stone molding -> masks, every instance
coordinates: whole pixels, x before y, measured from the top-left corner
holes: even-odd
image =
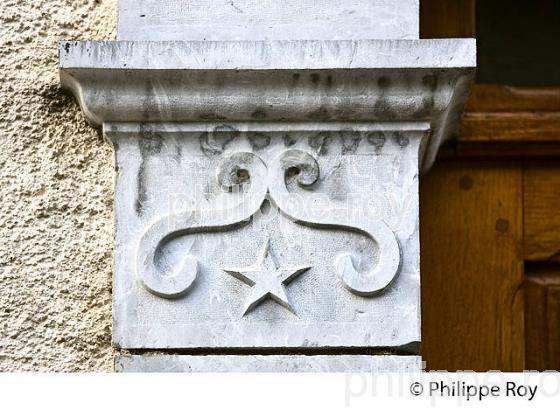
[[[407,373],[418,372],[422,370],[422,362],[420,356],[403,356],[381,355],[376,356],[358,355],[278,355],[271,356],[259,355],[217,355],[199,356],[177,355],[133,355],[131,356],[120,356],[115,359],[115,370],[122,373],[131,372],[217,372],[337,372],[342,373],[350,372],[371,373],[376,372]]]
[[[422,171],[429,169],[442,142],[452,134],[465,100],[476,63],[476,41],[469,39],[452,40],[368,40],[346,41],[174,42],[87,41],[59,43],[61,85],[73,92],[89,122],[96,126],[110,122],[194,122],[201,121],[242,122],[246,121],[291,123],[300,122],[319,122],[429,121],[433,132],[421,153]]]

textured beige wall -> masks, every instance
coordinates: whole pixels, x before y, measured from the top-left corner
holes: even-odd
[[[112,370],[111,325],[111,282],[113,239],[113,157],[111,148],[98,133],[87,125],[74,99],[60,90],[57,69],[57,41],[64,39],[113,39],[116,25],[116,0],[1,0],[0,5],[0,316],[0,371],[108,371]]]

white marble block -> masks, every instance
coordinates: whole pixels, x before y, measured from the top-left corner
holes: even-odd
[[[333,40],[366,39],[419,39],[419,0],[201,0],[119,0],[118,13],[118,40],[150,41],[159,40],[205,40],[209,41],[248,40]]]
[[[418,210],[418,156],[421,140],[428,130],[428,123],[401,126],[394,124],[333,125],[302,124],[287,132],[285,127],[269,128],[253,124],[218,123],[201,126],[159,125],[124,126],[110,123],[104,133],[115,143],[117,159],[116,206],[115,322],[114,341],[123,348],[241,347],[410,347],[420,341]]]
[[[101,128],[116,152],[114,307],[113,341],[118,348],[148,350],[166,354],[118,359],[118,371],[224,371],[228,370],[285,371],[387,371],[399,363],[407,368],[417,368],[420,339],[419,175],[430,167],[442,142],[453,134],[477,62],[475,40],[418,40],[418,4],[417,0],[225,1],[119,1],[119,41],[66,41],[59,44],[61,84],[74,93],[89,123]],[[180,348],[184,356],[168,355]],[[220,354],[199,357],[201,351]]]

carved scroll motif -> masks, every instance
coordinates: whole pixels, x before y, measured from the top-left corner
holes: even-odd
[[[139,242],[137,257],[137,270],[144,286],[155,295],[166,298],[178,297],[186,293],[196,279],[198,261],[192,256],[188,256],[170,272],[166,271],[158,266],[156,257],[164,245],[173,238],[192,233],[231,228],[240,223],[246,221],[258,211],[268,193],[280,211],[300,224],[314,227],[342,229],[361,232],[377,243],[379,251],[378,263],[370,271],[360,272],[355,267],[351,254],[345,253],[339,256],[335,262],[336,270],[345,287],[350,291],[361,296],[370,296],[385,289],[397,275],[401,259],[399,246],[395,235],[383,221],[373,221],[360,215],[356,209],[338,208],[332,204],[321,208],[319,218],[305,206],[297,206],[300,202],[294,201],[295,195],[287,190],[286,181],[287,173],[293,170],[297,170],[297,181],[301,187],[311,187],[319,179],[319,165],[309,153],[299,150],[288,150],[275,159],[267,173],[267,167],[259,157],[249,152],[234,153],[222,160],[218,167],[217,174],[218,183],[224,188],[231,188],[250,178],[250,190],[243,195],[243,200],[235,206],[208,210],[196,210],[168,216],[157,221],[149,227]],[[171,217],[174,222],[173,227],[170,223]]]
[[[337,208],[334,204],[324,205],[322,209],[318,210],[311,209],[307,206],[296,205],[292,199],[292,195],[286,187],[286,177],[288,172],[295,170],[297,174],[297,182],[304,187],[310,187],[319,179],[319,166],[316,160],[309,153],[299,150],[289,150],[280,155],[273,163],[269,175],[269,192],[272,199],[282,212],[300,224],[317,227],[328,227],[362,232],[377,243],[379,248],[379,256],[377,265],[368,272],[359,272],[354,265],[351,254],[347,253],[340,255],[335,262],[337,273],[348,290],[360,296],[370,296],[385,289],[397,275],[401,260],[398,242],[394,234],[383,221],[373,221],[362,215],[357,210],[345,208]]]
[[[247,220],[258,210],[266,197],[267,189],[267,175],[266,166],[259,157],[249,152],[239,152],[224,158],[220,163],[217,170],[217,181],[222,188],[230,189],[250,178],[251,182],[249,191],[243,195],[243,201],[231,207],[206,210],[196,210],[168,216],[156,221],[144,234],[139,243],[137,257],[137,270],[144,285],[149,291],[161,297],[170,298],[181,296],[190,288],[197,276],[197,260],[191,256],[187,256],[180,265],[174,268],[172,272],[162,272],[156,263],[156,255],[169,240],[186,234],[228,228]],[[169,220],[174,220],[172,225]]]

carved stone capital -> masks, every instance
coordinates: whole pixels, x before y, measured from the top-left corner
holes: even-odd
[[[117,168],[115,202],[116,224],[113,339],[117,346],[128,349],[245,348],[293,349],[302,352],[331,348],[373,349],[413,356],[370,360],[366,356],[306,359],[294,357],[303,369],[394,369],[396,361],[417,369],[420,338],[420,277],[418,215],[418,181],[420,172],[429,169],[442,142],[451,135],[462,107],[475,66],[475,40],[281,40],[272,41],[164,41],[64,42],[60,43],[61,83],[75,94],[88,121],[100,128],[115,147]],[[223,369],[236,368],[280,370],[293,366],[282,355],[265,359],[255,356],[224,358],[211,356],[204,358],[126,359],[119,362],[122,369]]]

